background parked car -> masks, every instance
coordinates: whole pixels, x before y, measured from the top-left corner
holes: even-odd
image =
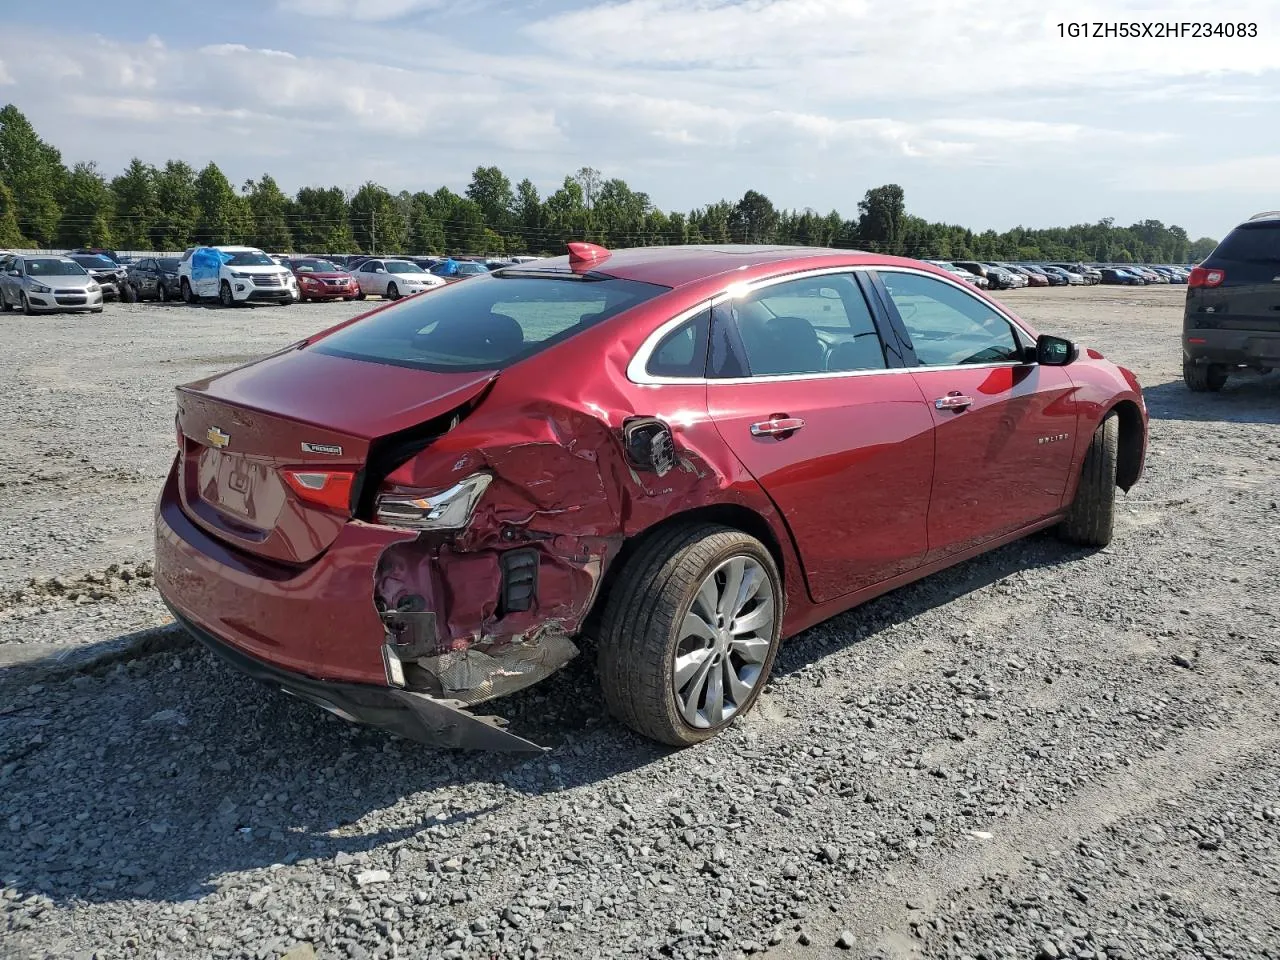
[[[320,258],[293,258],[286,263],[296,279],[300,299],[304,301],[342,299],[348,301],[356,299],[360,294],[359,284],[351,274],[328,260]]]
[[[100,284],[104,299],[133,300],[132,289],[128,282],[127,269],[103,254],[89,253],[72,253],[67,256],[85,269],[92,278]]]
[[[1082,276],[1069,271],[1064,268],[1051,265],[1045,265],[1040,268],[1052,279],[1056,276],[1067,285],[1083,285],[1084,281]]]
[[[152,299],[164,302],[181,299],[179,269],[180,261],[177,257],[151,258],[142,258],[127,268],[128,281],[138,299]]]
[[[281,267],[261,250],[252,246],[196,246],[185,253],[179,265],[182,299],[189,303],[215,297],[226,307],[253,301],[267,301],[287,305],[293,303],[297,296],[297,284],[291,272]]]
[[[424,270],[416,264],[406,260],[390,258],[386,259],[369,259],[359,265],[354,272],[359,288],[359,298],[378,296],[393,300],[444,285],[445,281]]]
[[[971,285],[985,289],[990,286],[986,277],[975,274],[949,261],[926,261]]]
[[[1014,272],[997,264],[989,262],[982,262],[981,266],[986,270],[986,275],[994,287],[1001,289],[1013,289],[1027,286],[1028,281],[1025,276]]]
[[[103,295],[101,286],[84,267],[70,257],[15,256],[6,263],[8,268],[0,278],[0,309],[8,311],[18,307],[26,314],[61,311],[88,311],[99,313],[103,311]]]
[[[454,260],[449,257],[430,269],[431,274],[450,283],[490,272],[488,267],[481,263],[463,260]]]
[[[1108,267],[1101,270],[1101,283],[1119,285],[1145,285],[1145,280],[1137,275],[1125,269]]]

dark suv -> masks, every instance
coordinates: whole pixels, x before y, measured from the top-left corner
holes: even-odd
[[[1229,374],[1246,368],[1265,373],[1280,364],[1280,210],[1258,214],[1233,229],[1204,261],[1193,269],[1188,280],[1183,333],[1183,377],[1190,390],[1198,392],[1221,390]]]

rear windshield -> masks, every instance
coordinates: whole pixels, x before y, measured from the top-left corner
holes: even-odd
[[[324,354],[440,372],[500,369],[668,291],[668,287],[614,278],[569,279],[489,274],[461,283],[448,285],[376,313],[320,340],[312,349]]]
[[[1246,224],[1239,226],[1224,239],[1211,255],[1211,259],[1224,259],[1240,261],[1267,262],[1280,262],[1280,222],[1268,221],[1254,224]]]

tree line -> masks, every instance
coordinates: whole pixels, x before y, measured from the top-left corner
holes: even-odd
[[[288,196],[268,173],[234,187],[213,161],[198,170],[178,159],[156,167],[137,159],[109,180],[92,161],[65,166],[59,149],[41,139],[27,118],[12,103],[0,110],[0,247],[61,248],[95,246],[134,250],[180,250],[194,244],[247,243],[273,252],[463,254],[503,255],[561,253],[567,240],[585,239],[613,247],[695,243],[782,243],[857,249],[931,259],[1182,263],[1204,259],[1216,243],[1209,237],[1192,241],[1181,227],[1150,219],[1124,228],[1110,220],[1058,228],[976,232],[959,225],[931,222],[907,213],[902,187],[892,183],[867,190],[854,216],[777,208],[764,194],[750,189],[736,202],[722,200],[685,212],[660,210],[647,194],[584,166],[544,197],[528,177],[515,183],[497,166],[478,166],[462,195],[448,189],[394,193],[371,181],[354,191],[309,185]]]

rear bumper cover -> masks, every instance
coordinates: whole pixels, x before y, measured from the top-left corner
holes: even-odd
[[[374,726],[418,742],[439,747],[532,753],[544,752],[545,748],[502,729],[497,718],[476,716],[466,711],[461,704],[391,687],[318,680],[280,668],[246,654],[196,624],[170,605],[170,610],[181,625],[214,654],[242,673],[320,707],[348,721]]]
[[[1183,353],[1192,362],[1207,363],[1241,364],[1257,367],[1269,367],[1280,366],[1280,331],[1232,330],[1205,328],[1193,328],[1183,333]]]

